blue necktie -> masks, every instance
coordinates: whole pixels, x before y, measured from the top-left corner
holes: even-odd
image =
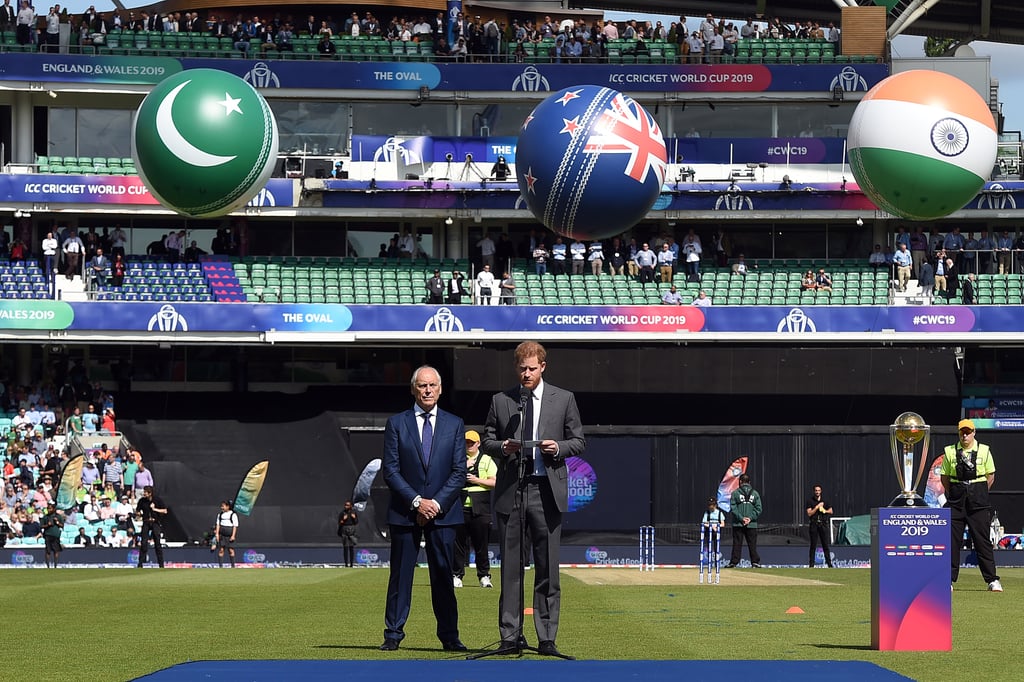
[[[432,427],[430,417],[432,416],[427,412],[423,412],[418,415],[424,419],[421,441],[422,443],[422,457],[425,465],[429,465],[430,454],[432,442]]]

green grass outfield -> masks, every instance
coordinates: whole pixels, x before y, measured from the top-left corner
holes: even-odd
[[[227,659],[313,659],[450,658],[435,638],[426,569],[417,570],[413,608],[402,649],[389,655],[379,651],[388,570],[325,568],[239,569],[16,569],[0,571],[7,636],[0,650],[0,680],[127,680],[188,660]],[[558,644],[563,651],[585,659],[864,659],[919,680],[948,680],[951,674],[994,680],[1019,680],[1020,613],[1024,612],[1024,569],[1002,569],[1003,594],[988,593],[976,569],[964,570],[953,597],[954,648],[952,652],[877,652],[870,649],[870,571],[863,569],[779,569],[723,571],[720,586],[697,585],[695,570],[660,569],[648,574],[625,568],[563,570],[562,616]],[[459,594],[461,639],[472,649],[490,646],[497,638],[497,589],[484,590],[470,578]],[[526,636],[536,645],[532,621]],[[786,613],[793,605],[802,608],[803,614]]]

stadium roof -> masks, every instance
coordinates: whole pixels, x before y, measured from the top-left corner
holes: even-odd
[[[908,6],[901,13],[911,12],[915,8],[928,7],[927,11],[905,29],[902,34],[956,39],[965,42],[980,40],[1003,43],[1024,44],[1024,3],[1019,0],[903,0],[897,4]],[[564,0],[571,7],[675,15],[682,14],[689,17],[703,16],[710,8],[719,17],[745,17],[751,15],[776,16],[789,21],[800,20],[829,21],[838,18],[843,0],[721,0],[713,2],[706,0]],[[862,5],[875,4],[870,0],[852,0]]]

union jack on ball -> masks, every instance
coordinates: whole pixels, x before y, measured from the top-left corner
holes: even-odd
[[[652,207],[661,191],[667,168],[667,151],[661,130],[654,118],[635,100],[613,89],[591,85],[579,85],[553,93],[533,110],[521,126],[516,153],[517,180],[522,196],[533,215],[548,228],[568,238],[603,239],[622,233],[637,224]]]

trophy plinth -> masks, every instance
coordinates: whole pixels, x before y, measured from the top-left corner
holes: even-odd
[[[930,426],[926,424],[921,416],[912,412],[906,412],[899,415],[890,427],[890,445],[894,466],[901,491],[888,506],[893,507],[928,507],[923,498],[917,491],[926,466],[930,440]]]

